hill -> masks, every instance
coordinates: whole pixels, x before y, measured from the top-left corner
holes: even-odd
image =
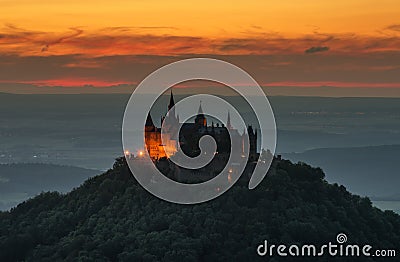
[[[310,150],[300,153],[291,153],[283,154],[284,157],[295,162],[299,161],[308,163],[312,165],[322,167],[326,175],[328,181],[343,184],[353,193],[369,196],[374,199],[381,199],[400,200],[399,190],[400,178],[397,167],[392,163],[397,163],[399,159],[400,145],[385,145],[383,146],[349,147],[345,148],[323,148]]]
[[[7,210],[21,202],[30,198],[44,191],[56,191],[64,193],[71,191],[75,187],[77,187],[81,184],[88,178],[99,174],[101,171],[70,166],[64,166],[47,164],[25,163],[23,164],[0,164],[0,210]]]
[[[294,164],[289,161],[283,160],[274,162],[274,168],[263,182],[255,190],[248,190],[246,178],[242,178],[226,193],[217,199],[201,204],[188,206],[173,204],[160,200],[143,189],[132,177],[124,159],[118,159],[113,168],[103,174],[88,180],[80,187],[65,195],[57,193],[44,193],[19,205],[9,212],[0,213],[0,261],[117,261],[251,261],[259,259],[256,252],[257,246],[267,239],[270,243],[299,244],[303,243],[324,244],[334,242],[338,233],[346,233],[350,243],[369,244],[376,248],[397,249],[400,242],[400,216],[390,211],[382,211],[372,206],[370,199],[350,194],[343,186],[326,183],[322,169],[311,167],[302,163]],[[342,257],[335,261],[357,261],[354,257],[346,258]],[[331,261],[332,257],[320,257],[317,261]],[[374,261],[373,257],[369,258],[363,257],[359,261]],[[270,262],[279,259],[275,257]]]

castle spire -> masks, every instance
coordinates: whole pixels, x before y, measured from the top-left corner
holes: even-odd
[[[203,115],[204,116],[202,108],[202,104],[201,103],[203,102],[200,101],[198,112],[198,115]]]
[[[168,110],[172,110],[170,109],[173,108],[175,104],[173,95],[172,90],[171,88],[170,95],[170,99],[168,107]]]
[[[174,99],[172,91],[172,90],[171,88],[170,95],[170,99],[168,107],[168,115],[174,118],[176,117],[174,105],[175,105]]]
[[[155,125],[154,124],[151,116],[149,112],[148,114],[145,125],[146,127],[150,127],[151,125],[151,127]]]
[[[199,110],[198,108],[198,113],[195,119],[195,123],[200,125],[201,126],[207,126],[207,122],[203,112],[202,107],[201,101],[200,100]]]
[[[149,112],[147,116],[147,118],[145,124],[145,131],[147,132],[151,132],[155,130],[156,128],[154,124],[151,116]]]

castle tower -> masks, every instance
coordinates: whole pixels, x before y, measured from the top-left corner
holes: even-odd
[[[250,155],[255,154],[256,154],[257,150],[257,130],[253,130],[253,127],[250,125],[249,124],[247,132],[249,137],[250,149]]]
[[[151,116],[149,112],[145,124],[145,148],[149,154],[149,156],[153,159],[158,159],[160,156],[159,146],[160,142],[160,134],[155,126]]]
[[[156,128],[154,124],[151,116],[149,112],[145,123],[145,132],[151,132],[155,131]]]
[[[164,119],[162,119],[162,125],[165,119],[168,119],[169,126],[165,126],[167,132],[171,132],[172,133],[177,131],[177,127],[179,126],[179,120],[177,116],[176,117],[174,97],[171,89],[169,105],[168,106],[168,112]]]
[[[170,97],[170,102],[169,100],[168,110],[170,115],[175,117],[175,110],[174,106],[175,104],[173,95],[172,90],[171,88]]]
[[[197,125],[206,127],[207,125],[207,121],[204,115],[202,108],[201,102],[200,100],[199,110],[198,108],[198,113],[195,119],[195,122]]]

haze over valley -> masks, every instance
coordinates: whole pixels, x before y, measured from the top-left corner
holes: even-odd
[[[400,98],[330,98],[308,97],[269,97],[275,114],[278,132],[277,154],[296,162],[303,161],[322,168],[325,172],[328,181],[345,185],[352,192],[383,200],[400,200],[399,192],[396,186],[400,181],[398,170],[395,165],[400,154]],[[4,189],[6,185],[22,183],[21,176],[26,176],[27,181],[33,178],[26,172],[22,172],[20,167],[14,164],[29,163],[52,164],[44,168],[55,169],[54,165],[73,166],[82,169],[79,176],[73,171],[69,177],[71,183],[64,186],[62,192],[80,184],[87,178],[110,168],[116,158],[122,155],[121,134],[122,117],[129,95],[116,94],[112,95],[24,95],[0,94],[0,137],[1,141],[0,156],[0,185]],[[27,196],[31,196],[44,190],[60,190],[60,180],[48,180],[43,186],[37,185],[28,195],[23,186],[15,186],[13,193],[2,190],[3,202],[15,203]],[[246,108],[245,104],[237,97],[225,97],[229,102],[238,104],[243,110],[248,123],[255,124],[254,118]],[[163,96],[154,108],[154,115],[166,112],[164,106],[169,97]],[[177,94],[177,100],[183,97]],[[4,164],[10,164],[5,170]],[[3,203],[6,208],[8,203]]]

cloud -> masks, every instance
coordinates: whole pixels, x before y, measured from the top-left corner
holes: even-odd
[[[58,38],[51,40],[46,43],[44,47],[42,47],[41,52],[44,52],[49,50],[50,45],[52,45],[52,46],[63,42],[69,39],[71,39],[75,37],[77,37],[83,33],[83,30],[76,28],[71,28],[69,29],[75,32],[61,36],[58,37]]]
[[[400,82],[378,82],[374,83],[368,82],[352,82],[330,81],[306,81],[302,82],[286,81],[276,82],[260,84],[264,87],[280,87],[278,86],[285,87],[327,87],[350,88],[355,87],[370,88],[400,88]]]
[[[105,31],[114,31],[127,32],[131,32],[141,30],[158,30],[162,29],[171,30],[178,30],[178,28],[169,26],[116,26],[112,27],[107,27],[100,30]]]
[[[110,87],[126,85],[130,85],[137,84],[137,82],[119,81],[113,81],[99,80],[94,78],[90,79],[84,78],[83,79],[79,78],[61,78],[57,79],[47,79],[31,81],[22,81],[17,83],[24,84],[29,84],[40,87],[83,87],[87,86],[98,87]]]
[[[400,52],[382,53],[374,53],[366,55],[337,54],[324,56],[324,59],[317,59],[311,55],[303,55],[302,51],[298,54],[238,55],[215,55],[210,54],[174,55],[169,56],[161,55],[123,55],[90,57],[81,55],[47,56],[8,56],[0,55],[0,80],[10,83],[17,82],[40,84],[56,84],[55,80],[60,78],[60,83],[77,85],[87,81],[85,85],[94,80],[104,82],[108,84],[123,82],[124,83],[140,82],[150,73],[160,67],[169,63],[192,57],[210,57],[227,61],[239,66],[252,74],[254,78],[261,82],[280,82],[284,81],[305,82],[309,81],[316,82],[334,81],[349,82],[399,82],[400,68],[398,64],[400,57]],[[80,80],[72,83],[71,79]],[[95,84],[105,85],[99,82]]]
[[[170,28],[169,34],[157,34],[159,27],[114,27],[91,30],[81,30],[77,26],[61,32],[40,31],[24,29],[7,23],[0,31],[0,84],[9,90],[27,85],[49,90],[55,86],[73,87],[77,90],[82,87],[86,90],[92,90],[87,86],[110,88],[114,90],[131,90],[125,85],[138,83],[150,73],[161,66],[182,59],[193,57],[211,57],[228,61],[245,69],[253,75],[255,79],[269,88],[279,85],[298,87],[330,85],[351,88],[355,85],[366,87],[398,87],[400,71],[399,63],[400,57],[400,25],[389,25],[386,29],[387,34],[367,35],[352,33],[331,34],[318,32],[318,28],[307,34],[291,36],[274,33],[257,32],[257,26],[251,33],[233,37],[220,36],[208,37],[195,37],[175,34],[174,28]],[[315,59],[319,57],[310,54],[324,52],[324,59]]]
[[[31,30],[24,29],[12,24],[5,24],[3,28],[0,31],[0,43],[5,49],[10,48],[14,51],[8,50],[10,54],[33,54],[37,55],[41,52],[45,52],[49,50],[50,46],[53,46],[62,43],[79,36],[83,33],[83,30],[76,28],[69,28],[73,32],[62,33],[58,33],[46,32]],[[1,53],[5,53],[4,51]]]
[[[304,53],[309,54],[331,50],[328,54],[338,54],[361,55],[365,53],[400,51],[400,37],[396,35],[364,36],[352,33],[340,34],[319,33],[317,29],[311,34],[300,35],[295,37],[285,37],[276,33],[272,34],[256,33],[242,37],[232,38],[222,37],[198,37],[177,35],[173,35],[173,27],[170,34],[157,35],[156,27],[108,27],[97,30],[84,31],[76,27],[71,28],[66,32],[47,32],[23,29],[14,25],[6,24],[0,31],[0,54],[7,55],[30,56],[46,56],[78,54],[88,57],[139,55],[149,55],[170,56],[198,54],[231,55],[270,55],[274,54],[291,55]],[[397,25],[390,25],[391,30],[397,30]]]
[[[313,45],[313,47],[306,49],[305,52],[306,54],[310,54],[320,52],[324,52],[329,50],[329,47],[325,46],[318,46],[314,47]]]
[[[384,29],[388,30],[400,32],[400,24],[393,24],[388,26]]]

